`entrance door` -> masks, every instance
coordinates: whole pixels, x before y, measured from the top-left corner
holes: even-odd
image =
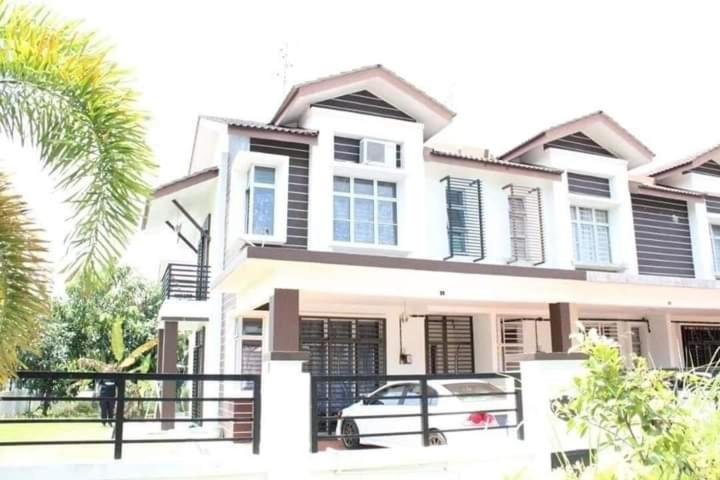
[[[466,316],[451,316],[427,315],[425,322],[426,360],[426,374],[469,373],[474,373],[474,357],[472,317]]]
[[[681,330],[683,345],[685,366],[691,368],[705,366],[711,364],[716,365],[720,359],[720,353],[716,353],[720,347],[720,326],[695,326],[683,325]]]
[[[310,354],[309,367],[311,375],[384,375],[386,370],[385,355],[385,320],[376,318],[302,317],[301,322],[301,348]],[[319,415],[331,416],[358,400],[362,394],[369,393],[382,385],[376,380],[367,381],[345,380],[333,382],[317,382],[317,411]],[[321,422],[321,430],[332,434],[336,421]]]
[[[195,342],[192,354],[193,356],[193,374],[200,374],[204,373],[204,354],[205,332],[205,326],[195,332]],[[199,400],[193,400],[192,405],[191,414],[193,419],[198,419],[202,418],[202,408],[203,402]],[[192,381],[192,398],[198,398],[203,396],[203,382],[199,381]],[[197,421],[200,426],[203,421]]]

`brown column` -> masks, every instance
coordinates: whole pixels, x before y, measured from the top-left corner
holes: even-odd
[[[576,319],[576,315],[574,305],[569,303],[554,303],[549,305],[552,351],[555,352],[568,352],[571,346],[570,336],[573,330]]]
[[[294,289],[275,289],[269,304],[269,320],[270,358],[274,360],[305,360],[308,355],[304,352],[300,352],[300,326],[299,303],[299,291]]]
[[[162,361],[162,373],[177,373],[177,362],[178,322],[165,322],[163,338],[163,347],[161,353]],[[175,401],[162,401],[160,410],[162,418],[174,419],[175,415]],[[176,381],[172,380],[162,381],[162,397],[176,397]],[[161,422],[161,430],[167,430],[174,428],[174,420],[170,420]]]
[[[158,342],[156,360],[156,373],[163,373],[163,362],[164,336],[164,329],[160,328],[158,331]]]

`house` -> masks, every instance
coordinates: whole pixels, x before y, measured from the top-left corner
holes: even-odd
[[[567,351],[579,322],[617,340],[623,355],[644,355],[659,367],[708,364],[720,341],[720,147],[645,175],[635,175],[637,168],[652,168],[654,152],[607,114],[596,112],[547,129],[497,157],[481,149],[433,146],[432,137],[451,123],[456,113],[393,72],[378,64],[293,86],[269,123],[212,117],[198,119],[188,175],[155,190],[143,223],[148,232],[171,228],[186,252],[180,257],[168,258],[163,281],[166,300],[160,311],[161,371],[174,371],[178,330],[189,332],[193,372],[259,373],[263,361],[306,360],[310,373],[355,375],[465,373],[516,369],[521,354]],[[195,394],[205,388],[204,395],[227,395],[223,388],[195,384]],[[220,402],[220,411],[242,411],[243,402]]]

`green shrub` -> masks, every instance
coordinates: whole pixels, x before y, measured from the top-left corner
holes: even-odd
[[[632,369],[627,367],[615,343],[591,331],[578,336],[579,344],[578,350],[588,355],[586,374],[574,379],[575,395],[567,404],[557,406],[569,419],[567,423],[570,430],[592,439],[598,452],[595,464],[579,471],[568,466],[563,473],[567,479],[619,480],[624,479],[683,480],[688,479],[720,479],[720,414],[718,407],[720,380],[704,371],[693,370],[676,372],[649,368],[646,359],[634,357]]]

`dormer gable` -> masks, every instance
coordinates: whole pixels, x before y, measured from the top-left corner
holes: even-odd
[[[313,106],[415,122],[423,124],[423,138],[427,140],[447,126],[455,115],[453,111],[406,80],[381,65],[373,65],[308,82],[299,84],[292,88],[273,117],[271,124],[279,126],[296,126],[307,109]]]
[[[655,157],[653,152],[612,118],[601,110],[546,129],[503,154],[499,158],[506,161],[522,161],[522,157],[529,152],[539,148],[557,148],[608,157],[623,159],[628,162],[628,169],[649,163]]]

